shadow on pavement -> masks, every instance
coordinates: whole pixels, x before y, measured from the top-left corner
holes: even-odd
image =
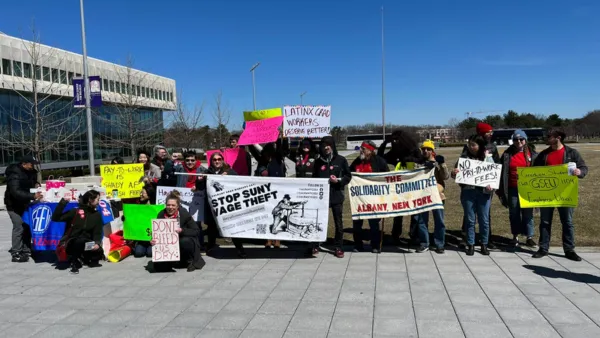
[[[556,270],[551,268],[539,266],[531,265],[524,265],[524,267],[543,277],[552,278],[559,278],[573,281],[578,282],[592,284],[600,284],[600,276],[595,276],[590,274],[584,273],[577,273],[573,272]]]

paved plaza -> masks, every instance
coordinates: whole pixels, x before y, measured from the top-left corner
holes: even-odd
[[[151,274],[146,271],[147,259],[128,258],[119,264],[106,263],[100,268],[83,268],[78,276],[57,269],[50,263],[11,263],[8,252],[11,226],[6,213],[2,211],[0,217],[0,337],[137,337],[312,337],[487,337],[600,337],[600,253],[582,253],[583,262],[575,263],[558,256],[533,261],[527,253],[493,252],[489,258],[476,253],[472,258],[453,250],[441,255],[433,253],[347,253],[343,260],[321,252],[318,258],[303,259],[300,251],[248,249],[249,259],[234,259],[233,249],[220,249],[224,254],[233,254],[220,259],[209,258],[203,271]]]

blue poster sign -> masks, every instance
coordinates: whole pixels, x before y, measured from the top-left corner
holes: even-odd
[[[33,244],[32,248],[37,251],[50,250],[55,250],[65,231],[65,222],[51,222],[51,216],[59,203],[37,203],[31,205],[25,212],[23,216],[23,221],[30,226]],[[103,224],[107,224],[113,220],[113,213],[110,205],[107,201],[101,200],[97,208],[98,212],[101,213]],[[77,207],[79,203],[68,203],[64,210],[65,212]]]
[[[72,82],[73,82],[74,104],[72,105],[76,108],[84,108],[85,106],[85,100],[84,89],[85,87],[83,78],[73,78]]]
[[[90,88],[90,97],[91,107],[102,107],[102,96],[101,98],[102,82],[100,76],[89,76]],[[83,78],[73,78],[74,102],[74,108],[84,108],[86,103],[85,94],[85,84]]]

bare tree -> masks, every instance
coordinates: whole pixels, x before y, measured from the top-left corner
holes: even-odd
[[[217,147],[223,146],[226,139],[229,135],[227,128],[228,123],[229,125],[230,116],[231,112],[228,104],[223,101],[222,92],[223,91],[219,91],[214,98],[214,104],[213,117],[216,123],[215,136]]]
[[[189,110],[183,102],[181,94],[178,97],[178,101],[177,108],[168,124],[168,127],[165,131],[165,146],[170,147],[174,147],[187,149],[199,147],[200,146],[202,137],[200,128],[202,127],[204,103]]]
[[[100,114],[96,112],[98,118],[110,126],[110,130],[100,131],[100,145],[111,150],[115,148],[125,148],[130,150],[133,157],[139,149],[149,149],[160,142],[162,142],[164,129],[164,122],[162,114],[143,114],[149,110],[147,107],[156,105],[154,90],[148,88],[153,88],[156,81],[147,73],[134,69],[134,60],[129,55],[124,67],[115,66],[114,70],[115,76],[115,85],[114,98],[110,103],[106,103],[110,110],[109,114]],[[167,105],[155,108],[162,111]]]
[[[63,97],[69,95],[67,74],[64,63],[65,59],[59,54],[57,50],[41,44],[39,34],[32,25],[32,41],[21,40],[25,51],[22,63],[14,63],[13,74],[12,91],[19,96],[19,105],[3,108],[11,123],[0,132],[0,143],[2,147],[12,153],[30,153],[41,162],[57,158],[74,149],[69,149],[69,142],[77,135],[86,131],[81,127],[83,123],[83,110],[73,108],[72,101]],[[41,171],[38,171],[38,181],[41,181]]]

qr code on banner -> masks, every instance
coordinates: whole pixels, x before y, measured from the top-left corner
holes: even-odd
[[[268,232],[266,231],[267,225],[265,224],[257,224],[256,231],[257,234],[262,235],[264,235]]]

